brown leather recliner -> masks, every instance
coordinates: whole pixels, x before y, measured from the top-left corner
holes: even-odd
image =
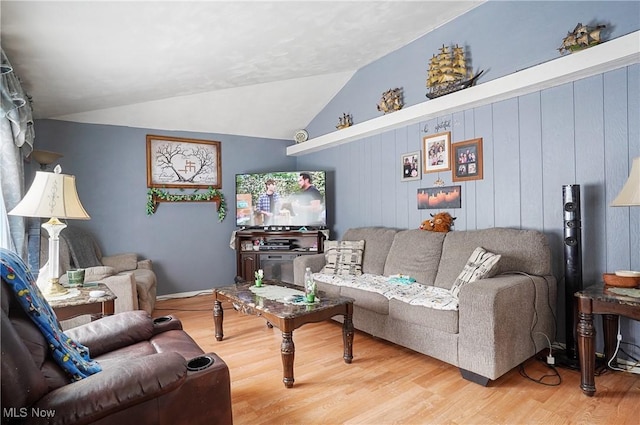
[[[89,348],[91,357],[101,365],[102,371],[73,383],[53,359],[41,332],[25,313],[3,279],[1,297],[1,374],[2,424],[114,424],[121,425],[168,424],[232,424],[232,414],[229,371],[227,365],[216,354],[204,352],[182,328],[180,321],[171,316],[154,320],[145,311],[132,311],[117,314],[65,331],[66,335]]]

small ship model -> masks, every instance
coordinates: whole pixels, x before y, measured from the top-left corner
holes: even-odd
[[[451,49],[443,45],[438,54],[433,56],[430,61],[426,85],[428,89],[426,96],[432,99],[464,89],[474,85],[477,79],[484,71],[480,71],[475,77],[467,67],[466,61],[463,49],[457,45]]]
[[[563,40],[562,44],[558,51],[562,54],[579,50],[596,45],[601,43],[601,32],[607,26],[603,25],[598,25],[594,27],[590,27],[579,22],[571,33],[570,31]]]
[[[403,88],[396,88],[394,89],[390,89],[384,92],[382,96],[381,100],[377,106],[378,111],[382,111],[386,114],[392,112],[402,109],[403,105]]]
[[[343,116],[339,118],[339,122],[337,126],[336,127],[337,129],[341,129],[349,127],[353,124],[352,115],[350,114],[343,113]]]

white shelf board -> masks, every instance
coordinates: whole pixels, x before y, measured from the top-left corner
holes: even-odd
[[[441,116],[542,90],[640,62],[640,30],[593,47],[558,58],[470,88],[404,108],[398,111],[311,139],[303,143],[286,147],[287,156],[298,156],[318,151],[391,130]]]

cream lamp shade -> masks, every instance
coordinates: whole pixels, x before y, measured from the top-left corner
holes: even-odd
[[[49,232],[49,259],[47,263],[41,270],[38,279],[38,284],[44,296],[49,299],[67,294],[68,290],[59,284],[59,234],[67,226],[58,219],[89,219],[90,217],[80,202],[75,185],[75,177],[61,173],[61,167],[57,165],[54,173],[38,171],[30,188],[27,193],[17,206],[8,213],[12,215],[31,217],[50,217],[50,220],[41,226]]]
[[[636,157],[633,161],[631,172],[624,186],[618,195],[611,204],[611,206],[640,206],[640,157]]]
[[[77,192],[75,182],[75,176],[57,173],[37,171],[33,182],[26,195],[14,209],[8,214],[13,215],[31,217],[51,217],[71,219],[90,219],[90,217],[80,202]]]

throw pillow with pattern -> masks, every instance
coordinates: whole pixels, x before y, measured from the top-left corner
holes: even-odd
[[[362,274],[362,263],[365,241],[326,241],[324,245],[324,250],[326,263],[321,273],[340,276],[351,275],[357,276]]]
[[[496,268],[496,266],[502,255],[492,253],[486,250],[481,247],[477,247],[470,256],[463,270],[458,276],[451,289],[452,295],[457,298],[461,288],[468,283],[488,277],[492,277],[492,273]]]

